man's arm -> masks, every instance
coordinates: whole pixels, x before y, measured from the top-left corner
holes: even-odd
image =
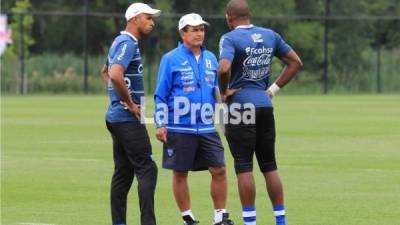
[[[139,119],[141,115],[140,112],[140,106],[134,104],[125,83],[124,76],[124,70],[125,70],[123,66],[119,64],[113,64],[110,69],[109,74],[109,76],[114,88],[122,99],[122,100],[121,104],[125,105],[130,112],[132,113]]]
[[[173,78],[172,77],[172,73],[170,69],[170,60],[164,56],[161,60],[158,73],[157,83],[154,95],[155,107],[155,112],[156,134],[156,138],[160,141],[166,143],[167,141],[167,132],[166,125],[168,121],[168,98],[170,94],[170,91],[172,87]]]
[[[219,87],[221,93],[223,94],[226,92],[230,78],[231,74],[231,61],[230,61],[226,59],[221,59],[219,63],[218,69],[217,72]]]
[[[105,84],[108,85],[108,78],[109,80],[108,73],[108,68],[106,64],[104,64],[101,70],[102,79]]]
[[[281,61],[284,62],[285,66],[281,74],[275,81],[267,90],[268,96],[273,97],[279,89],[285,86],[296,74],[301,68],[303,64],[300,58],[294,50],[290,50],[287,54],[280,58]]]
[[[219,63],[219,64],[217,72],[219,87],[221,95],[221,97],[223,102],[226,102],[228,98],[234,94],[239,89],[228,89],[228,84],[230,80],[231,74],[231,61],[230,61],[226,59],[221,59]]]

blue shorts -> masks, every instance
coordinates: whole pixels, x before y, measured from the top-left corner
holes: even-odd
[[[183,172],[191,170],[194,171],[206,170],[210,167],[225,167],[224,151],[222,143],[218,133],[200,134],[195,134],[177,133],[169,132],[167,136],[167,143],[164,144],[163,149],[163,168]]]

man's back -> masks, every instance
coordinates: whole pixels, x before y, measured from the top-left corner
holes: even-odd
[[[271,30],[251,25],[246,26],[240,26],[228,33],[222,36],[220,43],[220,59],[227,59],[232,62],[231,73],[231,77],[228,88],[241,89],[230,99],[230,103],[236,102],[243,103],[251,102],[257,107],[272,107],[272,104],[265,91],[268,86],[273,56],[281,57],[291,50],[291,47],[285,43],[279,34]]]

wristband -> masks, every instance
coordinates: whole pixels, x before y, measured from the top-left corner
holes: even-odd
[[[280,89],[280,88],[275,82],[267,89],[270,91],[273,97]]]

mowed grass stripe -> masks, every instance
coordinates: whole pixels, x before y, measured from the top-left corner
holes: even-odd
[[[397,224],[400,218],[396,209],[400,208],[400,163],[400,96],[393,95],[337,96],[288,96],[278,95],[274,99],[278,137],[277,142],[277,155],[280,171],[285,187],[286,204],[289,224],[302,225],[356,225]],[[27,223],[61,224],[65,225],[110,224],[109,187],[113,169],[111,145],[111,140],[104,124],[104,116],[108,102],[107,96],[3,96],[1,106],[1,207],[2,213],[1,224],[8,225]],[[161,144],[154,139],[154,126],[149,124],[148,128],[156,161],[159,166],[159,175],[156,196],[156,212],[159,225],[174,225],[182,223],[171,191],[171,172],[161,168]],[[212,224],[213,209],[209,191],[210,175],[206,172],[196,172],[189,175],[193,211],[202,224]],[[241,223],[241,212],[232,160],[226,142],[221,134],[225,147],[229,181],[229,193],[228,208],[237,224]],[[257,217],[260,224],[273,224],[271,207],[264,190],[265,186],[256,164],[254,168],[257,185]],[[129,195],[128,224],[139,224],[136,187],[136,181]],[[151,116],[153,108],[152,98],[148,97],[147,116]]]

